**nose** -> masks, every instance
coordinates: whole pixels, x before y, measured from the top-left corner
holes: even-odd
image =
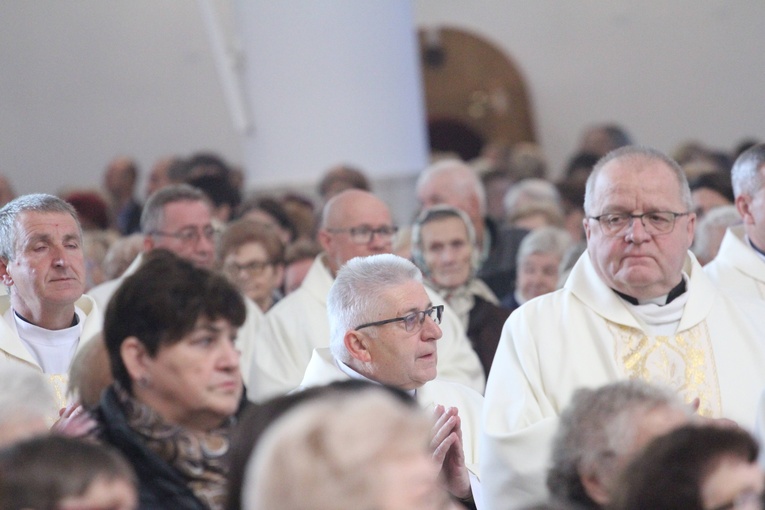
[[[422,327],[421,336],[424,341],[436,341],[442,337],[442,331],[440,327],[430,316],[426,316],[425,320]]]
[[[645,227],[643,223],[643,218],[632,218],[627,233],[625,237],[628,241],[637,244],[641,244],[645,242],[651,238],[651,237],[646,231]]]
[[[52,262],[54,266],[59,267],[64,267],[67,265],[67,261],[65,251],[62,247],[58,247],[54,246],[51,253],[52,257]]]
[[[221,348],[220,357],[220,367],[226,369],[239,368],[239,361],[241,354],[233,340],[230,341],[222,342],[223,347]]]

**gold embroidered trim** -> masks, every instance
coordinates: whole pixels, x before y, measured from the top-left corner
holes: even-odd
[[[700,398],[699,415],[716,418],[721,416],[722,409],[719,383],[713,350],[706,321],[672,336],[647,336],[640,330],[608,321],[608,326],[614,338],[615,363],[621,368],[625,377],[665,385],[674,390],[688,403]]]

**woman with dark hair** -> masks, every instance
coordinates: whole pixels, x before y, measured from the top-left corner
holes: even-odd
[[[97,436],[122,452],[135,468],[139,479],[140,508],[221,509],[226,496],[228,467],[226,461],[233,426],[242,398],[243,388],[239,365],[239,354],[234,345],[236,331],[245,319],[245,305],[239,291],[222,276],[196,267],[166,251],[157,249],[149,253],[139,269],[125,280],[109,303],[105,316],[104,337],[115,381],[104,393],[95,414],[98,423]]]
[[[750,434],[739,428],[710,425],[700,426],[689,425],[678,429],[653,441],[625,470],[615,493],[611,508],[615,510],[762,510],[761,499],[765,483],[762,471],[757,464],[758,445]]]

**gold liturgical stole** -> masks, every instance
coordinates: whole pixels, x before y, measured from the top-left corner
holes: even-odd
[[[692,328],[671,336],[648,336],[640,330],[610,322],[608,326],[613,336],[615,345],[615,362],[627,378],[644,380],[650,383],[662,384],[676,391],[684,401],[691,403],[696,397],[700,399],[699,415],[716,418],[721,416],[721,403],[720,390],[714,356],[706,321],[702,322]]]

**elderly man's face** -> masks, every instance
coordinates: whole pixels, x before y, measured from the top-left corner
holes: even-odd
[[[368,343],[370,377],[378,382],[406,390],[412,390],[420,387],[437,376],[437,340],[443,335],[440,328],[431,318],[426,317],[421,328],[408,333],[402,321],[371,327],[376,331],[370,332],[366,328],[359,331],[372,337]],[[386,306],[381,307],[374,321],[406,316],[411,313],[428,309],[432,304],[422,284],[416,281],[411,281],[391,288],[383,293]]]
[[[638,299],[650,299],[666,294],[680,282],[682,269],[686,253],[692,242],[696,215],[690,214],[676,218],[673,230],[665,234],[649,234],[639,219],[634,219],[631,226],[618,236],[607,236],[603,226],[595,219],[584,219],[589,255],[597,273],[609,287]],[[680,184],[673,171],[660,161],[637,156],[627,156],[608,162],[598,176],[593,190],[592,211],[587,211],[591,217],[612,213],[639,214],[666,211],[678,213],[688,212],[682,198]]]
[[[15,309],[23,316],[31,320],[41,312],[73,306],[74,302],[83,295],[85,283],[85,268],[81,233],[75,220],[69,213],[56,213],[28,211],[18,215],[16,228],[17,236],[15,248],[15,258],[5,266],[4,283],[11,286]]]
[[[159,232],[146,238],[147,249],[164,248],[187,260],[199,268],[212,269],[215,262],[215,236],[210,208],[204,201],[196,200],[194,201],[181,201],[169,203],[165,205],[162,225]]]
[[[330,268],[334,273],[348,261],[355,257],[392,252],[392,241],[393,237],[390,233],[393,228],[390,212],[386,204],[372,194],[357,190],[348,190],[335,197],[327,216],[324,227],[319,234],[319,240],[326,253]],[[382,232],[388,230],[388,235]],[[365,231],[368,235],[364,236]]]

